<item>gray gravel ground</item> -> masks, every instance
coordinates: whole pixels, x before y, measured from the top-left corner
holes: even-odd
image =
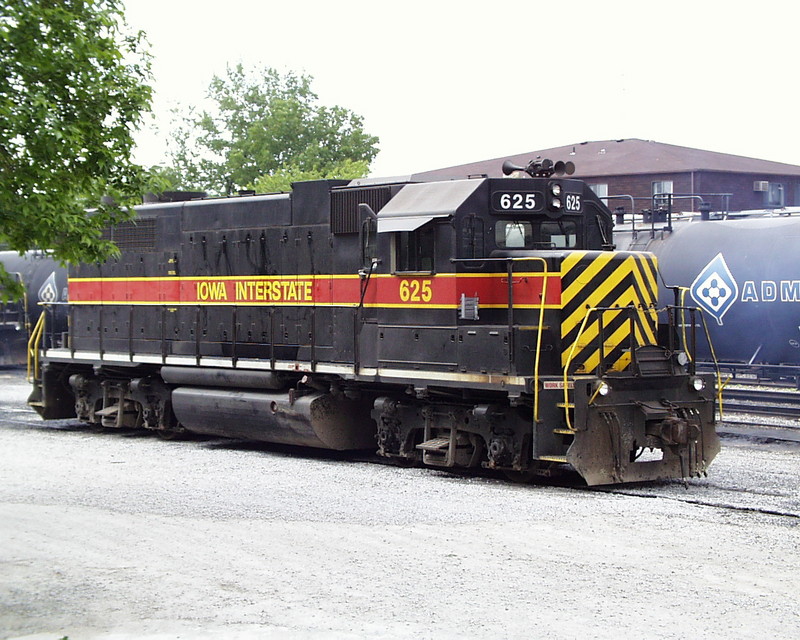
[[[800,447],[727,440],[707,479],[624,487],[613,490],[590,490],[556,486],[521,486],[487,478],[462,478],[438,472],[298,455],[289,451],[214,439],[166,442],[145,434],[96,432],[70,422],[42,423],[23,406],[27,388],[18,373],[0,373],[0,637],[36,639],[289,638],[789,638],[800,638]]]

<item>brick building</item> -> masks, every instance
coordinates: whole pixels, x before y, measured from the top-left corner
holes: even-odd
[[[609,208],[623,206],[630,211],[632,201],[637,211],[653,207],[653,196],[672,193],[674,210],[697,211],[702,198],[714,211],[732,211],[800,206],[800,166],[690,148],[637,139],[621,139],[580,143],[414,174],[413,179],[455,178],[473,175],[502,176],[502,162],[508,160],[523,166],[537,157],[573,162],[576,167],[574,176],[585,180],[601,196],[627,196],[608,199]]]

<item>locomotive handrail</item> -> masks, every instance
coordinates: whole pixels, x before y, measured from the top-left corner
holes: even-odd
[[[636,227],[636,221],[635,200],[650,200],[653,211],[657,208],[656,203],[659,198],[665,199],[668,204],[667,217],[665,231],[673,232],[672,219],[672,204],[674,200],[686,199],[699,200],[701,215],[703,210],[703,206],[707,204],[706,198],[720,198],[721,209],[725,216],[729,211],[729,199],[734,194],[723,192],[719,193],[683,194],[654,194],[650,196],[633,196],[629,194],[616,194],[604,196],[598,196],[601,200],[622,199],[628,199],[631,203],[631,232],[634,240],[637,236],[639,231]],[[651,238],[655,232],[656,215],[652,215],[650,223]],[[615,212],[620,217],[616,220],[621,224],[624,220],[625,212],[623,207],[621,212]]]
[[[534,418],[535,422],[539,422],[539,371],[541,347],[541,343],[543,331],[543,325],[545,302],[546,298],[548,277],[545,275],[543,279],[539,317],[539,325],[537,329],[537,337],[536,356],[534,366]],[[544,264],[544,269],[543,273],[548,275],[547,264],[545,258],[540,258]]]
[[[675,307],[681,311],[682,342],[684,346],[688,345],[686,335],[686,322],[683,315],[687,309],[691,311],[693,317],[691,321],[691,325],[693,333],[692,338],[692,350],[685,350],[687,356],[692,364],[691,373],[696,372],[696,338],[694,335],[694,329],[695,325],[694,314],[699,311],[706,339],[708,344],[717,381],[717,395],[720,412],[721,417],[722,413],[723,398],[722,394],[724,387],[731,381],[732,376],[723,382],[718,360],[717,359],[712,340],[705,315],[702,309],[695,307],[686,307],[685,302],[686,295],[690,288],[678,286],[673,287],[667,287],[674,290],[676,301]]]
[[[548,264],[545,258],[538,256],[529,256],[527,257],[480,258],[451,258],[450,263],[467,262],[506,262],[508,274],[508,309],[509,331],[509,358],[513,364],[514,358],[514,351],[513,328],[514,323],[513,302],[513,263],[524,261],[541,261],[543,268],[542,274],[543,282],[539,311],[539,323],[537,329],[536,355],[534,362],[534,421],[539,422],[539,370],[543,329],[544,312],[546,300],[547,284],[548,278],[552,275],[558,275],[548,271]]]
[[[563,372],[564,406],[567,429],[571,431],[575,430],[572,425],[569,415],[569,392],[568,387],[569,367],[572,361],[576,347],[583,332],[586,326],[588,319],[592,313],[599,310],[599,307],[589,307],[587,309],[577,335],[574,341],[567,357]]]
[[[43,309],[30,335],[27,346],[27,370],[26,374],[28,382],[31,383],[39,379],[39,350],[42,338],[44,334],[46,313]]]
[[[729,376],[723,383],[719,364],[714,349],[705,315],[700,308],[700,316],[702,320],[705,335],[708,342],[712,359],[717,376],[717,394],[720,416],[722,419],[723,415],[723,391],[725,386],[732,380],[733,376]]]
[[[685,307],[685,301],[689,288],[685,287],[678,287],[677,292],[681,293],[680,294],[681,318],[682,340],[682,345],[687,345],[686,336]],[[687,355],[690,360],[694,360],[693,355],[690,351],[687,351]],[[694,322],[692,322],[692,323],[694,327]]]
[[[567,357],[563,370],[564,405],[567,430],[574,431],[569,415],[569,390],[568,386],[569,378],[569,368],[572,363],[575,353],[575,351],[589,319],[593,313],[600,312],[599,321],[600,326],[599,333],[599,340],[600,358],[597,367],[598,377],[605,359],[602,330],[602,317],[604,312],[609,311],[617,312],[626,311],[630,314],[632,324],[635,316],[634,313],[642,313],[644,308],[638,309],[632,305],[625,307],[588,307],[585,314]],[[631,357],[635,362],[635,333],[632,327],[631,332]],[[591,403],[597,395],[596,391],[589,402]]]
[[[716,355],[705,315],[702,309],[695,307],[687,307],[683,305],[685,299],[685,295],[688,289],[684,287],[676,287],[676,289],[681,291],[681,304],[679,308],[682,314],[688,309],[692,312],[692,317],[699,310],[705,336],[709,347],[716,376],[717,388],[717,400],[719,407],[720,417],[723,418],[723,393],[724,387],[731,381],[732,375],[723,381],[718,361]],[[692,365],[690,370],[693,375],[696,370],[696,355],[686,351],[687,355]],[[693,350],[696,349],[696,339],[694,332],[695,322],[693,317],[691,323],[693,332],[692,341]],[[686,345],[685,332],[685,322],[682,315],[681,320],[683,326],[684,336],[684,340],[683,344]]]
[[[569,414],[569,395],[568,391],[569,369],[573,359],[575,351],[591,315],[596,312],[603,312],[611,310],[618,311],[622,309],[607,307],[591,307],[587,309],[577,335],[573,343],[565,363],[563,373],[565,417],[568,430],[574,431]],[[722,392],[724,387],[730,380],[722,381],[705,316],[700,308],[692,307],[685,307],[681,305],[676,305],[671,308],[684,313],[687,309],[693,314],[699,311],[717,374],[717,399],[720,410],[722,416]],[[690,364],[689,373],[694,374],[695,359],[687,348],[685,329],[684,325],[683,341],[684,349]],[[602,366],[604,357],[601,334],[600,339],[600,349],[601,355],[598,368]],[[694,334],[694,319],[691,324],[693,329],[692,342],[693,350],[696,344],[696,338]],[[596,391],[589,402],[591,403],[597,395]],[[627,307],[631,313],[635,312],[635,308]],[[672,348],[672,335],[670,331],[670,344]],[[666,307],[667,312],[670,313],[670,307]]]

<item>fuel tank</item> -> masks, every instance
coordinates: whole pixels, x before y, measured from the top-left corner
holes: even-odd
[[[339,450],[375,448],[375,426],[369,413],[370,403],[351,400],[342,396],[313,392],[297,397],[285,392],[182,386],[172,391],[172,405],[175,415],[183,427],[192,432],[284,444]]]
[[[615,227],[614,237],[618,249],[646,250],[656,254],[661,274],[659,298],[660,305],[674,302],[674,294],[665,287],[677,285],[686,289],[682,304],[702,308],[718,362],[800,365],[800,216],[759,216],[738,219],[712,220],[673,220],[673,229],[669,232],[661,222],[655,229],[642,226],[634,233],[629,227]],[[710,350],[700,328],[698,332],[698,356],[705,360],[710,358]]]

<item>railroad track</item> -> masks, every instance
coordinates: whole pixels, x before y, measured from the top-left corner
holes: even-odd
[[[788,419],[800,419],[800,393],[795,391],[752,389],[724,389],[723,394],[722,412],[738,414],[742,413]]]
[[[717,433],[750,437],[772,441],[800,442],[800,392],[788,390],[784,387],[774,387],[770,389],[749,387],[742,388],[726,388],[723,393],[722,414],[718,416]]]

